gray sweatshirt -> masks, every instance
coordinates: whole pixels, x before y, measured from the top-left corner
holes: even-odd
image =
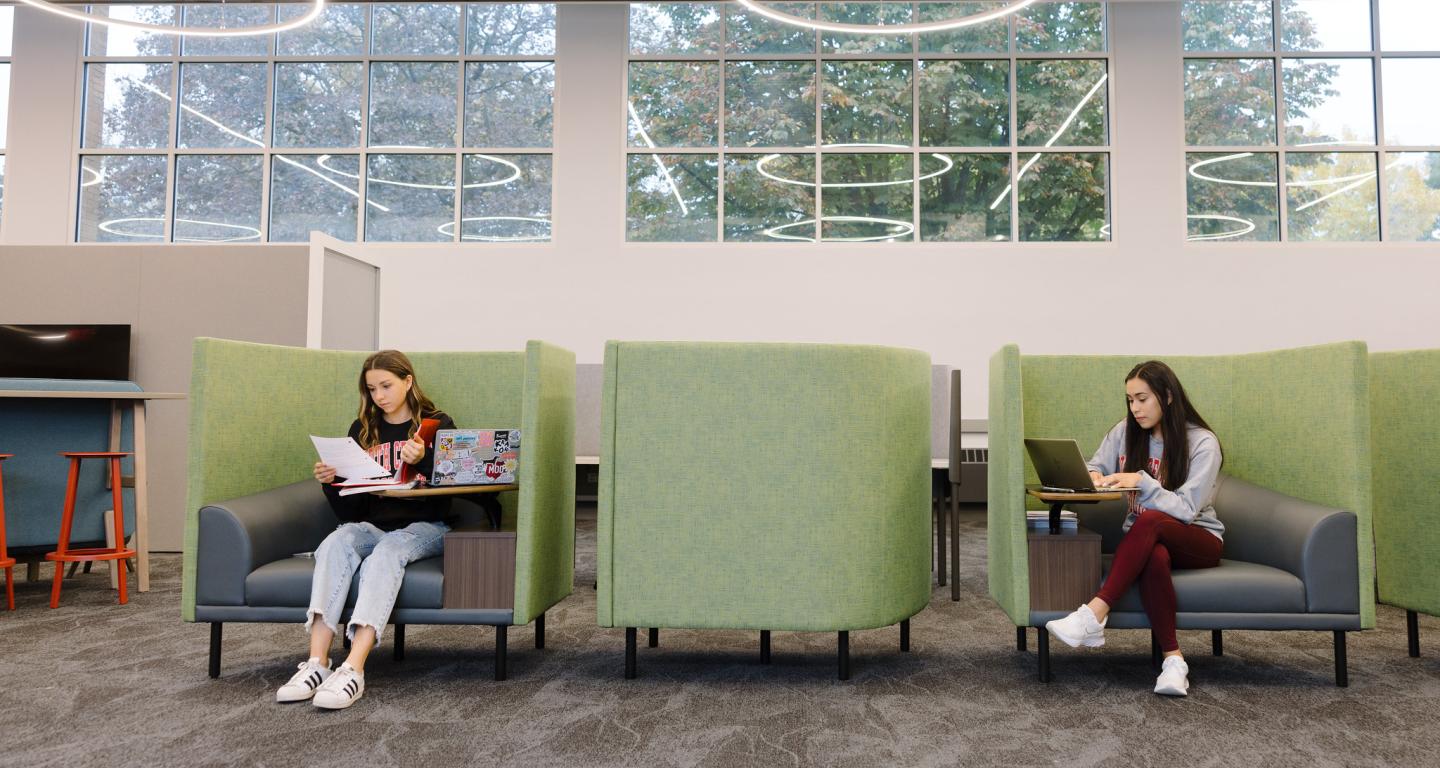
[[[1123,526],[1123,531],[1128,531],[1142,509],[1153,509],[1164,513],[1182,522],[1203,528],[1223,540],[1224,527],[1212,506],[1222,457],[1218,440],[1212,432],[1191,424],[1186,432],[1190,455],[1189,475],[1176,491],[1166,490],[1157,479],[1164,443],[1162,438],[1150,435],[1148,471],[1140,471],[1139,493],[1130,495],[1130,509]],[[1122,420],[1110,430],[1087,465],[1090,470],[1106,475],[1122,471],[1125,463],[1125,449],[1126,421]]]

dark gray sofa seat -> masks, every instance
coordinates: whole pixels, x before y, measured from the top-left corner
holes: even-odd
[[[1175,569],[1172,576],[1176,592],[1178,629],[1213,629],[1218,652],[1220,630],[1328,630],[1336,633],[1337,683],[1345,684],[1343,632],[1361,629],[1356,516],[1350,512],[1307,502],[1222,474],[1214,504],[1218,518],[1226,525],[1222,563],[1213,569]],[[1121,538],[1126,509],[1123,502],[1075,506],[1081,525],[1102,534],[1102,551],[1113,553]],[[1107,622],[1107,628],[1149,628],[1136,584],[1114,607]],[[1068,611],[1030,611],[1031,626],[1041,628],[1042,650],[1048,648],[1043,627],[1047,621],[1065,616]],[[1108,573],[1112,556],[1107,554],[1102,559],[1102,580]]]
[[[308,608],[315,562],[313,558],[291,557],[264,565],[250,573],[244,581],[247,604],[261,606],[286,606]],[[442,604],[443,557],[433,557],[411,563],[407,566],[401,588],[395,603],[395,608],[423,608],[440,609]],[[358,596],[360,578],[351,579],[346,611],[352,609]]]
[[[1219,567],[1207,569],[1178,569],[1171,571],[1178,604],[1184,606],[1185,613],[1302,613],[1306,611],[1304,584],[1299,578],[1284,570],[1260,564],[1222,558]],[[1128,590],[1112,611],[1117,613],[1144,612],[1137,585]],[[1103,557],[1102,580],[1108,575],[1113,555]]]
[[[312,552],[340,524],[316,482],[303,481],[237,499],[208,505],[199,510],[195,620],[212,622],[210,676],[218,676],[220,629],[224,622],[305,622],[315,564],[314,558],[296,557],[297,552]],[[403,657],[403,629],[406,624],[445,624],[490,625],[496,628],[496,678],[505,679],[506,631],[515,617],[511,609],[448,609],[443,607],[444,558],[440,556],[409,563],[390,620],[397,628],[392,634],[397,659]],[[483,512],[475,505],[456,499],[457,514],[467,521],[483,519]],[[358,595],[359,578],[352,579],[344,617],[346,621]],[[543,647],[543,614],[536,618],[536,646]]]

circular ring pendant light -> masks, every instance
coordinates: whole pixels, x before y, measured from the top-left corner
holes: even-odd
[[[1033,4],[1039,0],[1012,0],[1004,6],[994,10],[935,22],[899,24],[860,24],[818,21],[801,17],[775,9],[758,0],[738,0],[739,4],[750,11],[778,22],[808,29],[841,33],[878,34],[902,34],[944,31],[980,24],[1004,17]]]
[[[184,27],[172,25],[156,24],[115,18],[79,11],[44,0],[17,0],[19,2],[50,13],[79,21],[108,26],[131,28],[153,33],[181,36],[220,37],[239,37],[261,35],[287,31],[307,25],[322,13],[326,0],[312,0],[313,4],[308,12],[292,20],[270,24],[246,27]],[[228,7],[221,3],[212,3],[201,7]]]

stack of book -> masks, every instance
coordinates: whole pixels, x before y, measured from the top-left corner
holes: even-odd
[[[1049,512],[1044,510],[1031,510],[1026,512],[1027,529],[1049,531]],[[1062,531],[1071,531],[1078,529],[1078,520],[1075,513],[1069,510],[1063,510],[1060,514],[1060,527]]]

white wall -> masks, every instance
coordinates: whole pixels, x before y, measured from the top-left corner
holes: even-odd
[[[78,173],[77,140],[83,23],[19,4],[15,9],[5,175],[4,214],[0,227],[0,243],[34,245],[71,243],[74,238],[70,226],[75,201],[70,197]]]
[[[131,325],[131,376],[143,389],[156,392],[188,392],[194,337],[208,336],[274,344],[303,345],[306,337],[307,247],[292,245],[261,249],[230,245],[211,246],[185,245],[162,248],[107,244],[0,247],[0,323],[35,324],[118,323]],[[165,399],[148,405],[147,436],[151,548],[156,551],[178,551],[182,547],[185,516],[189,423],[189,401]],[[17,453],[21,446],[5,446]]]
[[[381,344],[409,349],[518,348],[527,338],[545,338],[574,350],[580,363],[600,363],[605,339],[753,340],[873,343],[922,348],[936,361],[966,370],[965,413],[975,419],[985,414],[988,357],[1002,344],[1017,341],[1026,352],[1172,354],[1237,352],[1358,338],[1378,349],[1440,346],[1440,249],[1433,244],[1241,244],[1185,242],[1183,111],[1178,2],[1111,3],[1113,51],[1112,172],[1114,242],[1105,244],[628,244],[624,242],[624,4],[586,3],[561,8],[557,68],[554,241],[546,245],[351,245],[346,251],[383,263]],[[0,243],[68,243],[74,191],[79,25],[20,7],[12,97],[5,225]],[[458,297],[507,307],[508,320],[478,329],[445,320],[439,301]],[[170,275],[151,274],[145,280],[175,281]]]
[[[1016,342],[1032,353],[1202,354],[1251,351],[1349,339],[1367,340],[1375,350],[1440,346],[1440,251],[1434,244],[1241,244],[1185,242],[1183,112],[1178,2],[1112,3],[1111,26],[1115,54],[1112,169],[1114,242],[1105,244],[666,244],[624,244],[623,164],[624,9],[602,4],[565,8],[560,18],[557,84],[555,239],[546,245],[356,246],[387,264],[382,295],[381,344],[408,349],[517,348],[528,338],[544,338],[575,350],[579,362],[601,362],[605,339],[683,339],[871,343],[918,348],[967,373],[964,412],[978,418],[987,411],[987,359],[1002,344]],[[511,308],[506,324],[487,323],[483,333],[413,310],[420,292],[439,297],[459,293]]]

